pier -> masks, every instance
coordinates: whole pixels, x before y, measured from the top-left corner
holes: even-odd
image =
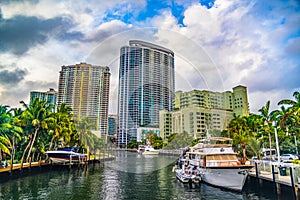
[[[50,170],[53,169],[69,169],[79,167],[79,168],[84,167],[89,164],[101,163],[115,159],[114,156],[107,154],[101,154],[97,155],[92,157],[93,158],[89,157],[86,161],[76,162],[52,163],[49,159],[49,161],[41,160],[37,162],[30,162],[14,164],[11,166],[4,167],[0,168],[0,181],[6,181],[12,178],[17,178],[22,176],[26,176],[32,174]]]
[[[294,199],[299,199],[300,197],[299,186],[300,188],[300,166],[291,164],[292,163],[279,163],[267,161],[255,161],[257,162],[253,162],[253,163],[255,167],[250,171],[249,175],[249,179],[252,179],[257,181],[257,185],[260,186],[267,184],[271,185],[274,189],[278,195],[282,194],[282,189],[285,188],[289,188],[293,193]]]

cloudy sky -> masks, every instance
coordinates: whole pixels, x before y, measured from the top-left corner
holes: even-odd
[[[117,113],[116,102],[118,78],[119,51],[121,46],[128,45],[129,39],[138,39],[148,41],[169,48],[175,52],[176,90],[205,89],[215,91],[222,91],[229,90],[238,85],[247,85],[251,112],[257,113],[259,109],[270,99],[273,110],[280,99],[292,98],[292,92],[300,90],[300,0],[258,0],[254,1],[224,0],[114,0],[107,1],[101,0],[90,1],[86,0],[75,1],[69,0],[25,0],[16,1],[2,0],[0,4],[0,105],[9,105],[13,107],[19,107],[19,100],[29,101],[29,92],[33,90],[46,91],[50,88],[57,89],[59,72],[62,65],[68,65],[85,62],[95,65],[109,66],[111,70],[111,94],[110,113]]]

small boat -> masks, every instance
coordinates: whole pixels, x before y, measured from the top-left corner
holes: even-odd
[[[145,155],[158,155],[159,153],[159,151],[154,149],[151,145],[139,145],[138,148],[137,152],[140,154]]]
[[[178,180],[179,180],[183,183],[199,183],[200,181],[200,177],[199,177],[192,172],[187,170],[186,171],[183,169],[178,169],[180,168],[176,169],[175,170],[176,176]]]
[[[46,151],[46,153],[50,159],[53,163],[65,163],[69,162],[70,164],[74,163],[83,162],[87,160],[87,154],[83,154],[75,152],[76,151],[72,148],[59,148],[59,149],[52,151]]]
[[[145,145],[139,145],[137,151],[140,155],[141,154],[145,151]]]
[[[190,151],[186,153],[186,158],[191,166],[195,166],[202,181],[214,186],[219,187],[226,188],[232,190],[240,191],[242,190],[249,171],[254,165],[245,165],[241,164],[232,148],[232,141],[230,138],[216,137],[211,137],[203,140],[199,143],[193,147],[192,147]]]
[[[142,155],[158,155],[159,153],[159,151],[154,149],[151,145],[149,145],[145,147],[144,152],[142,152]]]

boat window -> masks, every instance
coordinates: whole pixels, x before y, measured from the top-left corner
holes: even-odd
[[[208,160],[237,160],[236,155],[229,154],[227,155],[221,154],[223,155],[207,155],[206,158]]]

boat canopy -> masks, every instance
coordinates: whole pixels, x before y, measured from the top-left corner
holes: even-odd
[[[232,139],[231,138],[221,137],[209,137],[211,138],[207,138],[199,141],[218,141],[223,142],[228,141],[232,141]]]
[[[206,160],[229,160],[236,161],[237,159],[236,155],[234,154],[223,154],[221,155],[208,155],[206,156]]]

